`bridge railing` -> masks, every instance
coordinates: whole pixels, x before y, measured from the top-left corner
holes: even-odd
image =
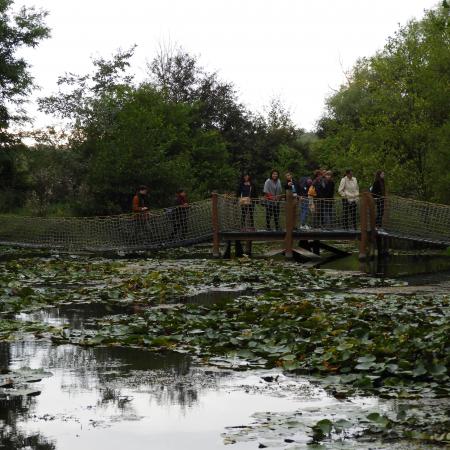
[[[25,247],[65,249],[73,251],[84,250],[95,251],[157,249],[180,246],[208,240],[218,233],[269,230],[292,235],[292,230],[319,230],[325,236],[327,231],[352,230],[361,231],[361,242],[367,231],[375,231],[380,234],[433,243],[450,245],[450,206],[429,203],[393,196],[374,201],[369,193],[361,194],[359,201],[351,205],[339,199],[320,199],[290,198],[288,202],[284,199],[275,202],[262,199],[252,199],[251,203],[229,196],[214,194],[212,200],[206,200],[190,204],[189,208],[177,207],[155,210],[150,213],[100,217],[47,218],[0,215],[0,244],[13,245]]]
[[[212,235],[211,200],[206,200],[194,203],[187,208],[177,207],[155,210],[148,213],[97,217],[42,218],[38,217],[27,217],[8,215],[0,215],[0,244],[37,248],[49,248],[70,250],[107,251],[119,250],[128,251],[148,249],[158,249],[179,246],[210,239]]]
[[[382,226],[383,231],[393,236],[398,236],[426,242],[441,243],[444,245],[450,245],[450,205],[437,204],[400,197],[392,195],[384,198],[384,214]]]

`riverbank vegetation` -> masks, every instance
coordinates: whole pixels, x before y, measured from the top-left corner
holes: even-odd
[[[212,190],[234,191],[240,172],[249,171],[260,187],[273,166],[282,171],[289,169],[299,176],[309,174],[314,168],[326,166],[340,175],[347,166],[352,166],[362,188],[370,186],[375,171],[383,167],[388,174],[389,191],[428,200],[448,203],[450,147],[449,97],[450,51],[449,7],[446,2],[425,13],[423,19],[410,21],[387,40],[386,46],[372,57],[361,59],[347,75],[347,82],[326,100],[327,109],[314,131],[308,132],[293,123],[288,110],[278,101],[273,101],[266,114],[252,111],[240,102],[235,85],[221,79],[218,73],[205,71],[197,57],[178,47],[162,49],[148,64],[146,80],[139,82],[134,81],[131,64],[134,48],[117,52],[111,59],[94,58],[92,73],[79,75],[67,74],[60,77],[56,94],[39,100],[41,110],[64,121],[66,130],[36,130],[30,134],[36,144],[26,146],[15,131],[20,119],[8,111],[7,102],[12,99],[2,97],[1,106],[7,115],[1,124],[0,187],[0,210],[42,215],[105,214],[129,211],[131,195],[139,184],[150,184],[152,206],[163,206],[171,203],[174,191],[182,184],[193,200],[207,197]],[[32,14],[29,10],[27,26],[31,34],[22,44],[35,46],[50,32],[43,23],[46,14]],[[21,101],[31,88],[30,75],[23,71],[8,81],[17,101]],[[1,23],[11,23],[10,2],[3,3]],[[2,43],[13,59],[19,46],[7,40]],[[14,33],[19,34],[24,22],[18,21]],[[14,67],[26,67],[26,62],[17,60]],[[0,77],[12,71],[2,66]]]

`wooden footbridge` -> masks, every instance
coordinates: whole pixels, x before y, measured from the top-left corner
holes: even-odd
[[[193,203],[187,208],[169,208],[152,211],[146,214],[132,214],[98,217],[47,218],[0,215],[0,244],[19,247],[44,248],[74,252],[82,251],[101,252],[114,251],[133,252],[143,250],[159,250],[212,241],[214,257],[220,256],[221,243],[232,241],[281,241],[286,258],[291,258],[296,250],[294,243],[298,241],[326,246],[325,241],[359,241],[360,255],[363,259],[375,247],[381,252],[386,250],[391,238],[442,246],[450,246],[450,206],[430,203],[392,196],[375,201],[369,192],[362,194],[357,203],[351,205],[343,203],[341,199],[313,200],[295,198],[288,194],[284,201],[270,202],[263,200],[253,200],[251,204],[243,204],[235,198],[214,193],[211,199]]]
[[[294,246],[297,241],[304,247],[311,248],[317,253],[321,247],[330,250],[336,250],[322,241],[359,241],[359,253],[362,260],[375,251],[379,253],[388,253],[390,239],[402,240],[443,247],[450,246],[450,206],[418,201],[396,196],[374,199],[370,193],[363,193],[355,204],[351,205],[341,199],[315,199],[295,198],[288,194],[285,201],[279,202],[254,201],[251,207],[241,206],[237,209],[235,200],[213,194],[212,207],[212,215],[214,227],[213,254],[219,256],[219,245],[222,240],[251,242],[256,241],[282,241],[284,255],[291,259],[296,251],[304,252]],[[278,227],[273,230],[274,214],[278,216]]]

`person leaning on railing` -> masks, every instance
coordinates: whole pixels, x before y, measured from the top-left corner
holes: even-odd
[[[246,172],[242,177],[237,190],[236,195],[237,196],[241,211],[241,228],[244,229],[249,228],[253,231],[255,226],[254,223],[254,217],[255,201],[257,197],[257,193],[256,188],[252,180],[251,176]]]
[[[342,197],[343,209],[343,224],[345,229],[349,229],[351,225],[353,229],[357,229],[356,220],[357,203],[359,196],[359,188],[356,177],[353,177],[352,169],[347,169],[345,173],[347,174],[341,179],[338,191],[340,196]]]

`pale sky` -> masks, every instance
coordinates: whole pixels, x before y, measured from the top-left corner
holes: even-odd
[[[23,52],[26,58],[32,65],[32,74],[42,89],[35,96],[56,92],[56,78],[66,72],[85,73],[91,70],[90,57],[97,56],[109,57],[119,48],[126,49],[137,43],[137,49],[131,65],[138,80],[145,76],[146,62],[152,59],[161,43],[178,44],[190,53],[199,56],[201,64],[210,71],[218,71],[221,78],[234,83],[241,99],[250,109],[260,111],[276,96],[291,110],[296,125],[311,130],[323,111],[325,98],[344,81],[344,71],[350,69],[358,58],[374,54],[398,28],[412,18],[422,18],[424,9],[435,7],[438,0],[186,0],[15,0],[15,7],[22,5],[46,9],[49,13],[47,23],[51,28],[52,37],[34,49]],[[38,116],[35,126],[44,126],[51,123],[50,117]]]

